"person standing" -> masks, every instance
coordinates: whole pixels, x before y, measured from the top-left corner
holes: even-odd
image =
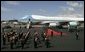
[[[78,32],[76,32],[76,40],[80,39],[79,38]]]
[[[34,41],[33,39],[34,43],[34,48],[39,48],[37,46],[38,40],[37,36],[38,38],[38,33],[36,31],[34,35]]]
[[[21,42],[22,50],[24,47],[24,39],[22,37]]]
[[[42,40],[43,42],[44,40],[44,34],[43,33],[41,34]]]
[[[46,37],[47,36],[45,32],[44,34],[44,42]]]
[[[25,41],[25,37],[26,33],[25,32],[22,36],[21,41],[22,50],[24,47]]]
[[[3,37],[3,45],[7,44],[6,43],[6,36],[5,38],[6,34],[2,35]]]
[[[10,37],[10,48],[13,49],[14,41],[13,37]]]
[[[48,41],[50,41],[48,37],[46,37],[45,40],[46,49],[47,48],[51,47],[50,46],[50,42]]]
[[[39,48],[37,46],[37,42],[38,38],[36,37],[34,37],[34,48]]]
[[[18,40],[18,36],[17,35],[13,36],[15,37],[14,41],[16,42],[14,44],[16,45]]]
[[[8,32],[10,33],[7,33],[7,37],[9,43],[10,41],[10,37],[12,36],[12,32]]]
[[[41,33],[42,39],[42,41],[45,41],[46,34],[45,31],[42,35]]]
[[[23,36],[23,32],[20,32],[19,35],[19,39]]]

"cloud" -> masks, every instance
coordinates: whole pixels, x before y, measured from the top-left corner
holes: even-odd
[[[64,10],[62,11],[67,12],[66,14],[70,16],[80,17],[84,17],[84,13],[83,10],[84,12],[83,6],[84,8],[84,3],[82,2],[73,1],[69,1],[66,3],[70,6],[66,8],[68,8],[68,10]],[[62,14],[66,15],[64,13]]]
[[[4,7],[1,7],[1,11],[10,11],[12,10]]]
[[[82,11],[78,11],[73,7],[68,7],[70,6],[66,7],[61,7],[61,10],[58,16],[63,16],[76,17],[84,17],[84,12],[81,7],[80,10]],[[78,8],[77,7],[77,9],[78,9]]]
[[[32,14],[39,15],[44,15],[45,16],[49,14],[47,10],[45,9],[38,9],[36,10],[32,10]]]
[[[83,4],[76,1],[69,1],[68,0],[67,5],[69,5],[73,7],[82,7],[83,5]]]
[[[72,7],[68,7],[69,12],[70,11],[74,11],[74,8]]]
[[[47,12],[45,10],[41,9],[38,10],[41,12]]]
[[[73,14],[69,14],[68,13],[64,14],[61,14],[57,16],[69,17],[73,17],[71,18],[76,17],[80,17],[84,18],[84,15],[77,13]]]
[[[62,11],[71,11],[71,12],[76,10],[72,7],[61,7]]]
[[[4,1],[8,4],[13,5],[18,5],[21,4],[17,1]]]

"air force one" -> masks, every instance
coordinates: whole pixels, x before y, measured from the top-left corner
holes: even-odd
[[[31,15],[30,18],[31,18],[31,19],[30,19],[29,19],[29,23],[32,22],[34,22],[30,20],[32,19],[32,20],[37,21],[36,24],[48,24],[49,28],[51,26],[57,26],[68,25],[68,27],[72,26],[76,26],[75,27],[81,24],[82,23],[84,23],[84,18],[72,17],[51,17],[45,16],[35,15]],[[28,17],[30,16],[28,16],[25,17],[23,19],[25,18],[26,20],[27,18]]]

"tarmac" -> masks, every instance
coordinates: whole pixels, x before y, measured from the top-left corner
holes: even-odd
[[[27,40],[27,42],[24,47],[24,49],[21,49],[21,46],[19,41],[15,46],[14,44],[14,49],[10,49],[10,46],[8,42],[6,42],[6,45],[3,45],[2,42],[2,36],[3,32],[1,35],[1,51],[84,51],[84,28],[80,28],[79,31],[80,29],[79,34],[79,40],[76,40],[75,35],[75,31],[73,32],[68,32],[68,30],[66,29],[57,29],[56,27],[52,28],[54,27],[51,28],[39,27],[34,27],[30,29],[29,30],[31,34],[31,38]],[[42,41],[41,42],[41,46],[37,47],[39,48],[34,48],[33,44],[34,46],[33,40],[33,36],[35,31],[37,31],[39,33],[41,41],[43,39],[41,37],[41,33],[46,31],[46,29],[50,29],[55,31],[56,33],[57,31],[60,32],[58,31],[66,33],[65,34],[64,33],[62,37],[59,35],[58,35],[51,37],[50,38],[51,47],[50,48],[46,48],[45,43]],[[28,29],[24,28],[19,29],[21,28],[12,28],[18,33],[22,31],[24,32],[28,32]],[[10,32],[10,29],[5,29],[5,32]],[[2,33],[2,28],[1,31]]]

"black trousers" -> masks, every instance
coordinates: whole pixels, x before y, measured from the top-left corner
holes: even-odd
[[[49,42],[45,42],[46,48],[49,48],[50,47],[50,43]]]
[[[24,42],[21,42],[22,50],[24,47]]]
[[[3,45],[7,44],[6,43],[6,40],[4,38],[3,40]]]
[[[10,48],[13,49],[13,43],[11,41],[10,46]]]
[[[77,36],[76,34],[76,40],[80,39],[79,38],[78,34]]]
[[[34,48],[39,48],[37,46],[37,42],[34,42]]]

